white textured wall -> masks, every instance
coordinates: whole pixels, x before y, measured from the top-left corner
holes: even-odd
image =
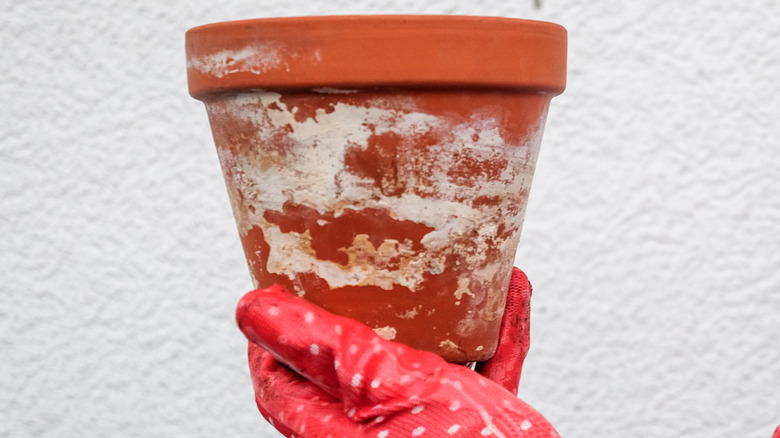
[[[253,17],[345,13],[452,13],[536,18],[559,22],[570,30],[569,90],[553,101],[517,263],[526,269],[535,286],[532,347],[520,395],[546,414],[566,438],[617,437],[667,438],[768,437],[780,420],[780,49],[780,3],[775,1],[698,1],[538,0],[508,1],[403,0],[390,7],[373,0],[283,2],[264,0],[182,1],[3,1],[0,17],[0,437],[276,437],[255,411],[244,355],[244,342],[233,321],[233,305],[250,286],[202,104],[187,96],[182,36],[187,28],[209,22]]]

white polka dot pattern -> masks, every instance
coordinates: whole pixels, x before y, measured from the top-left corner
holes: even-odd
[[[557,432],[540,414],[497,383],[466,367],[447,363],[434,354],[415,350],[381,338],[370,328],[351,320],[333,315],[275,286],[248,294],[239,305],[236,319],[250,342],[250,367],[258,406],[264,417],[286,437],[313,438],[368,438],[435,437],[558,438]]]

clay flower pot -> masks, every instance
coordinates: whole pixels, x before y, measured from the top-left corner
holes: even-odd
[[[243,246],[256,287],[278,283],[333,312],[365,322],[383,337],[437,353],[452,362],[482,361],[494,353],[508,285],[550,99],[565,89],[566,32],[556,24],[514,19],[443,16],[336,16],[253,20],[212,24],[192,29],[185,35],[190,95],[205,103]]]

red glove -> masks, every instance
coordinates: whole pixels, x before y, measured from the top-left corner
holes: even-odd
[[[483,375],[463,366],[448,363],[433,353],[416,350],[381,338],[368,327],[356,321],[331,314],[277,286],[251,292],[242,299],[237,308],[237,322],[249,340],[249,361],[258,408],[266,419],[286,437],[330,438],[454,437],[558,438],[557,432],[538,412],[515,396],[523,360],[528,349],[529,302],[531,290],[524,273],[514,269],[498,349],[494,358],[479,367]]]
[[[780,438],[780,426],[778,426],[775,430],[772,436],[772,438]]]

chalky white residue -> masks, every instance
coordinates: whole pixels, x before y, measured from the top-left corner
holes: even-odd
[[[455,126],[448,120],[420,112],[399,111],[380,105],[365,107],[336,102],[330,112],[319,108],[314,117],[299,121],[277,93],[259,92],[239,95],[207,104],[211,114],[251,123],[257,130],[255,142],[260,145],[274,134],[285,132],[286,149],[284,155],[268,147],[254,153],[234,154],[225,147],[218,148],[223,169],[234,169],[234,180],[227,182],[240,232],[245,234],[254,227],[260,227],[271,247],[267,271],[294,279],[300,272],[310,272],[326,280],[332,288],[357,285],[373,285],[389,291],[398,284],[414,291],[421,285],[425,273],[444,273],[446,253],[468,254],[468,265],[472,270],[458,280],[458,289],[449,291],[457,300],[474,295],[469,289],[470,282],[493,283],[498,276],[510,271],[524,213],[524,206],[518,206],[519,198],[505,195],[523,193],[529,190],[544,121],[543,116],[535,132],[522,145],[506,145],[496,121],[489,117],[477,118]],[[394,219],[415,221],[435,229],[420,241],[430,255],[421,255],[412,250],[411,242],[389,241],[375,247],[364,234],[356,236],[350,248],[343,249],[351,258],[347,266],[316,258],[309,233],[283,232],[277,226],[264,220],[262,211],[281,211],[287,202],[315,208],[322,214],[342,215],[347,209],[376,208],[392,212]],[[430,155],[421,172],[430,177],[429,185],[407,180],[407,186],[415,187],[417,194],[408,190],[400,196],[386,196],[372,181],[345,170],[345,153],[350,148],[368,148],[370,136],[394,133],[402,136],[417,136],[444,128],[450,133],[446,144],[430,145]],[[452,151],[465,151],[478,161],[507,159],[507,164],[497,179],[482,175],[465,182],[448,175],[448,171],[459,164]],[[488,294],[482,314],[474,317],[489,320],[501,315],[503,308],[499,294]],[[495,239],[501,253],[510,255],[504,263],[485,263],[489,239]],[[497,205],[474,206],[461,198],[496,196],[505,199]],[[467,247],[453,247],[453,238],[476,235]],[[498,239],[499,221],[506,223],[513,235],[503,240]],[[393,270],[378,267],[393,259],[400,260],[401,269]],[[412,179],[414,172],[399,167],[398,172]],[[239,205],[238,189],[243,193],[245,205]],[[247,213],[247,204],[256,208],[257,214]],[[465,332],[474,329],[463,326]]]
[[[462,277],[458,279],[458,289],[454,293],[457,300],[462,300],[464,294],[468,294],[469,296],[474,297],[474,294],[470,291],[468,287],[470,283],[470,279],[468,278]]]
[[[225,50],[198,58],[188,59],[187,68],[197,70],[202,73],[220,78],[233,73],[246,71],[258,74],[279,66],[282,62],[282,54],[285,49],[280,43],[260,43],[237,50]]]
[[[459,349],[458,345],[451,340],[450,339],[446,339],[446,340],[440,342],[440,347],[443,348],[451,350],[457,350]]]
[[[315,93],[326,94],[352,94],[359,93],[361,90],[351,89],[341,89],[325,87],[318,88],[312,89]]]
[[[373,329],[376,334],[381,337],[389,341],[394,340],[397,335],[397,330],[389,325],[384,327],[379,327]]]
[[[422,305],[418,305],[411,309],[399,314],[396,314],[396,318],[397,317],[401,319],[413,319],[418,315]]]

